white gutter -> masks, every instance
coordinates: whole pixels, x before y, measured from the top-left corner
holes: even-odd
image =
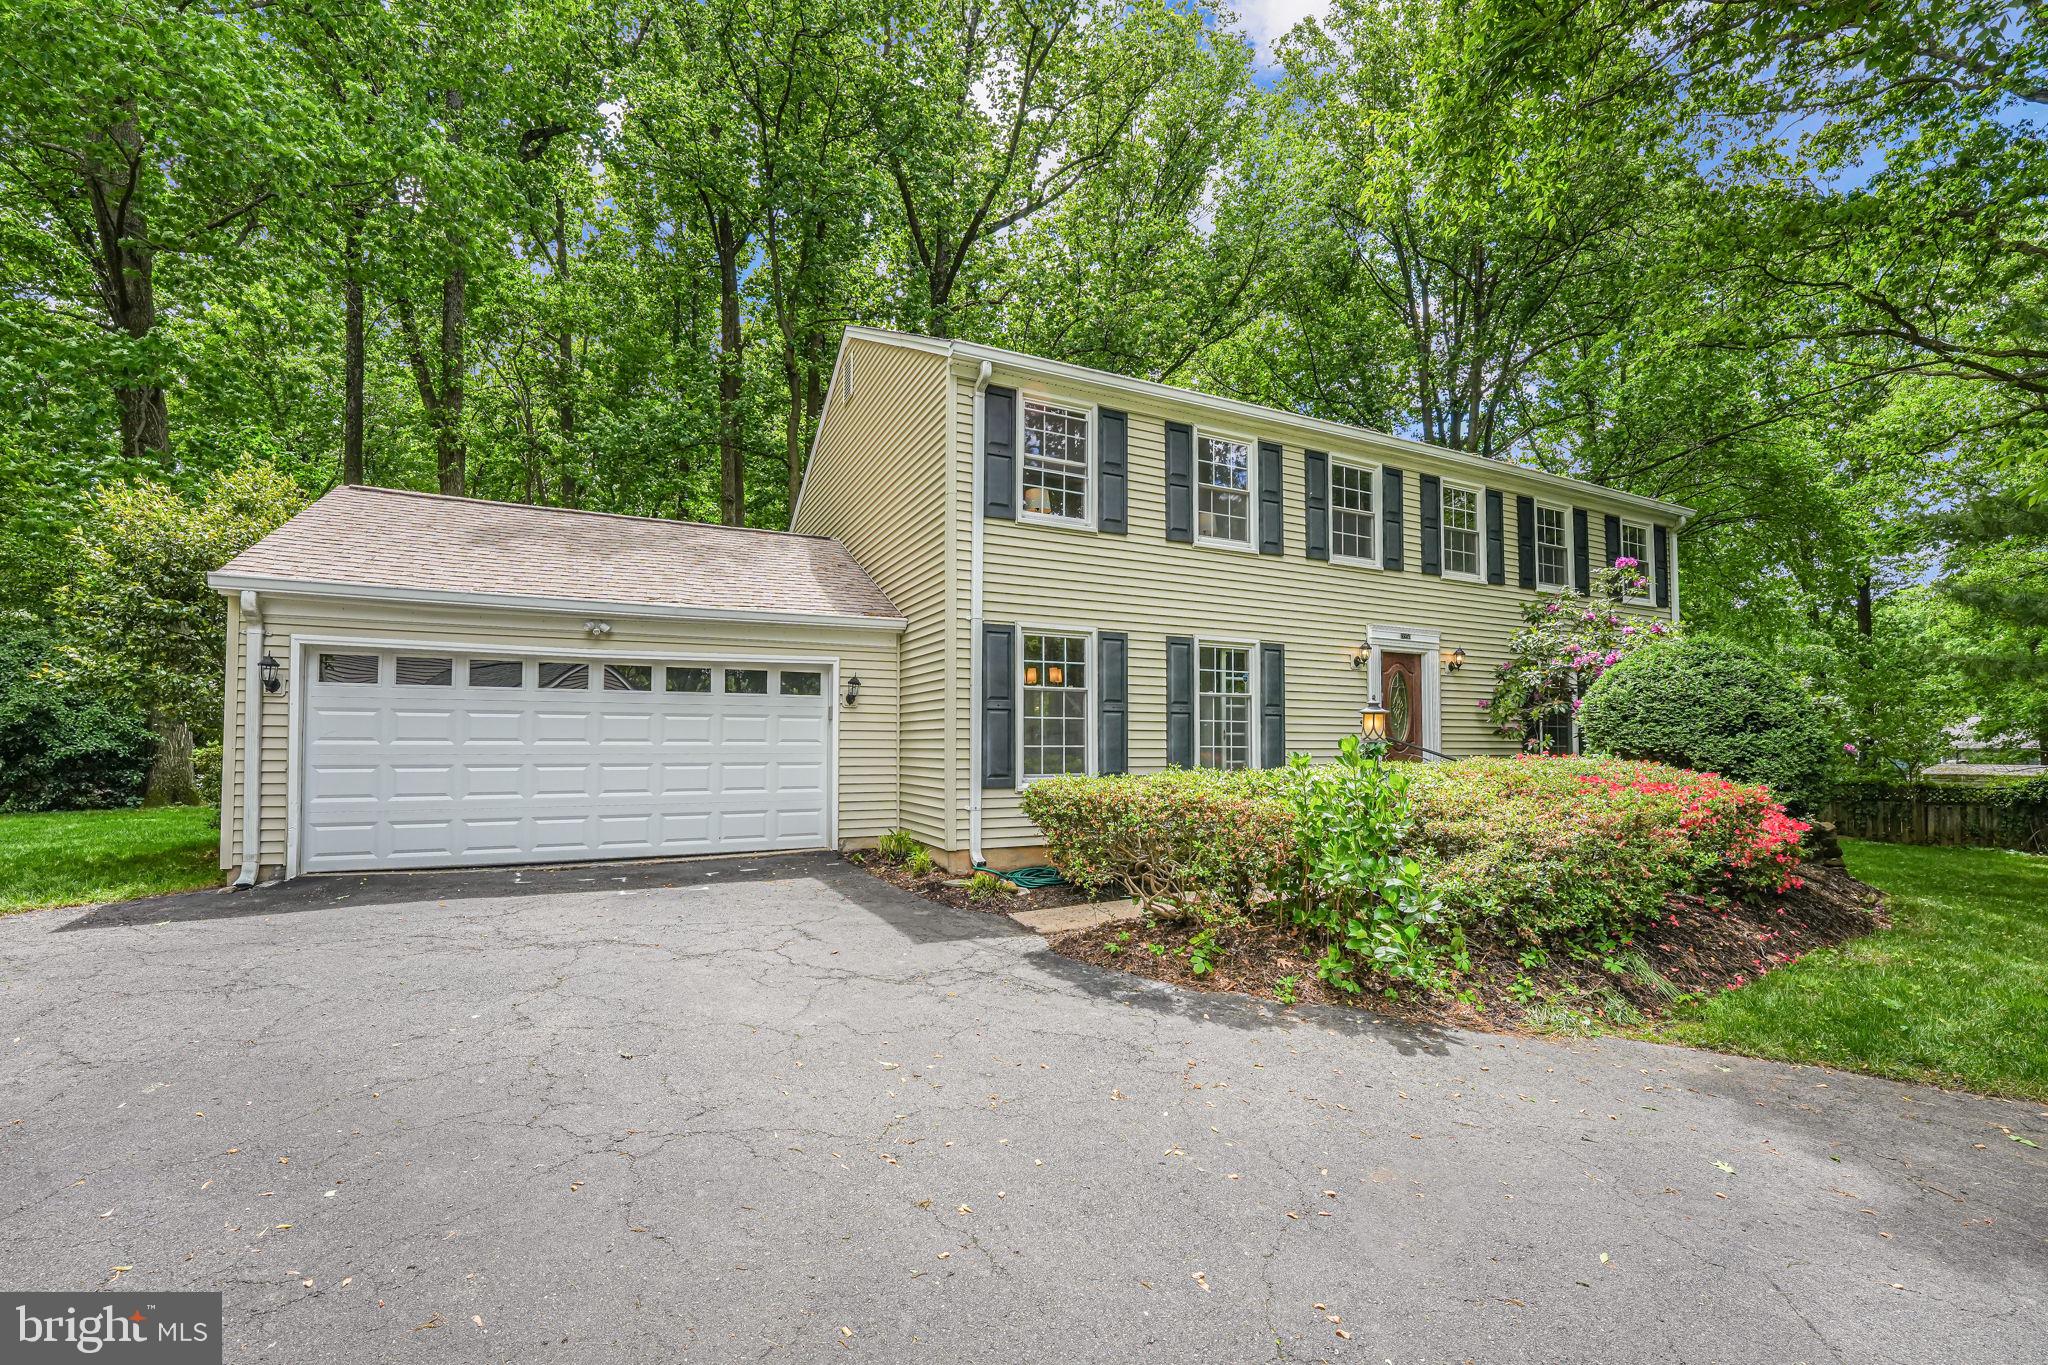
[[[982,722],[981,693],[984,579],[984,497],[985,391],[994,373],[991,360],[981,360],[974,390],[973,446],[970,455],[972,474],[972,506],[970,568],[970,834],[970,862],[977,867],[984,863],[982,844],[983,802],[980,759]]]
[[[246,890],[255,885],[259,872],[260,844],[262,685],[261,672],[264,644],[259,596],[254,590],[243,590],[239,597],[245,640],[244,683],[244,748],[242,762],[243,800],[242,837],[243,861],[232,889]]]

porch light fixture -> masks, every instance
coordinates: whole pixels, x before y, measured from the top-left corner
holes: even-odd
[[[1453,673],[1458,671],[1464,666],[1466,659],[1466,652],[1460,647],[1453,647],[1443,653],[1442,659],[1446,670]]]
[[[273,656],[266,652],[260,662],[261,679],[263,688],[266,693],[275,694],[281,690],[282,684],[279,674],[279,665]]]
[[[845,705],[850,708],[856,704],[862,688],[862,681],[858,675],[853,675],[847,681],[844,696]]]
[[[1371,656],[1371,649],[1368,643],[1362,642],[1351,649],[1349,656],[1351,667],[1355,670],[1362,670],[1368,666]]]

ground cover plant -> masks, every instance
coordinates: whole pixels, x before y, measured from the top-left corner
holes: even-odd
[[[1580,1015],[1632,1023],[1704,991],[1719,990],[1875,925],[1874,897],[1834,867],[1806,862],[1809,829],[1761,787],[1648,762],[1526,756],[1431,765],[1378,764],[1348,744],[1338,763],[1234,774],[1177,771],[1137,777],[1047,779],[1025,792],[1025,807],[1045,832],[1050,860],[1079,885],[1127,890],[1151,910],[1142,928],[1078,936],[1062,951],[1286,999],[1331,999],[1362,994],[1437,1010],[1446,999],[1497,1018]]]
[[[48,907],[95,904],[219,885],[217,812],[212,807],[174,806],[144,809],[0,815],[0,913]]]

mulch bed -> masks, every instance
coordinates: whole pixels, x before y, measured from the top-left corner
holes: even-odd
[[[1119,893],[1110,890],[1094,896],[1074,886],[1063,884],[1027,891],[1012,888],[1008,893],[976,900],[968,897],[967,878],[938,870],[920,877],[911,875],[903,864],[871,851],[848,854],[849,860],[890,884],[953,907],[1000,914],[1057,907],[1116,897]]]
[[[1641,973],[1607,971],[1596,957],[1588,961],[1556,948],[1542,967],[1524,969],[1517,945],[1471,942],[1472,970],[1454,984],[1464,998],[1407,990],[1394,997],[1370,989],[1354,994],[1324,984],[1314,976],[1314,956],[1296,934],[1272,920],[1261,921],[1229,939],[1229,953],[1211,972],[1197,977],[1185,951],[1196,926],[1160,921],[1114,924],[1052,937],[1051,948],[1070,958],[1191,988],[1283,1000],[1279,982],[1291,976],[1293,1002],[1358,1006],[1406,1022],[1485,1029],[1554,1028],[1577,1015],[1629,1025],[1660,1016],[1684,999],[1740,986],[1809,952],[1869,933],[1886,922],[1880,893],[1850,877],[1839,865],[1809,863],[1798,869],[1804,885],[1781,895],[1716,907],[1696,897],[1673,897],[1667,918],[1638,932],[1631,945],[1649,960],[1661,982]],[[1524,999],[1511,989],[1524,972],[1536,989]]]

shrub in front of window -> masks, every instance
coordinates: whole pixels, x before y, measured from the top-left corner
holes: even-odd
[[[1500,734],[1517,738],[1525,749],[1561,748],[1546,738],[1568,732],[1589,686],[1631,653],[1673,634],[1672,624],[1622,610],[1625,602],[1648,588],[1641,565],[1625,556],[1592,576],[1589,595],[1551,594],[1523,605],[1524,622],[1510,640],[1507,660],[1500,665],[1492,696],[1485,705]]]
[[[1646,759],[1765,785],[1795,805],[1809,805],[1825,796],[1838,745],[1823,708],[1796,679],[1767,659],[1742,646],[1721,640],[1699,639],[1670,642],[1629,656],[1598,680],[1587,692],[1579,716],[1587,749],[1620,757]]]

